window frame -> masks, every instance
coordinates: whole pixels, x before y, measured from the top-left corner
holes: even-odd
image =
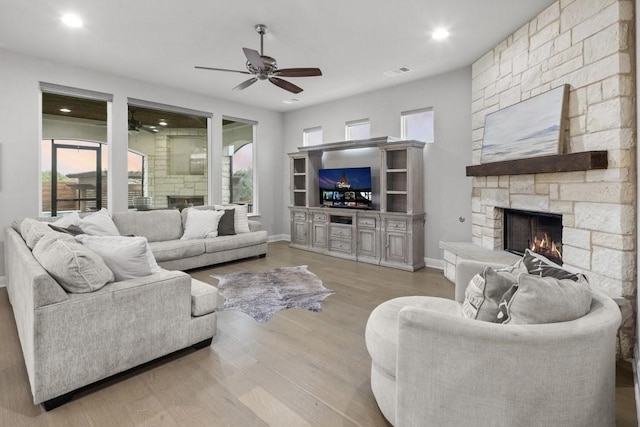
[[[252,177],[253,182],[251,211],[248,216],[260,216],[258,195],[259,193],[257,163],[257,158],[258,148],[257,139],[258,132],[257,130],[259,122],[254,120],[246,119],[230,116],[223,115],[221,123],[225,120],[244,123],[245,124],[252,125]],[[222,141],[223,145],[224,141]]]
[[[316,126],[318,127],[314,127],[303,129],[303,146],[318,145],[322,144],[323,142],[323,131],[322,126]],[[320,132],[320,143],[318,144],[309,144],[309,134],[315,133],[316,132]]]
[[[407,135],[407,126],[406,117],[419,114],[431,112],[432,121],[431,125],[433,132],[431,140],[429,141],[421,139],[417,140],[429,144],[435,143],[435,113],[433,107],[425,107],[423,108],[415,109],[401,112],[401,139],[405,140],[409,139]]]
[[[362,125],[367,124],[369,125],[369,133],[368,137],[363,139],[367,139],[371,138],[371,122],[369,118],[362,118],[364,119],[360,119],[351,121],[347,121],[345,124],[345,140],[347,141],[351,141],[351,130],[353,127]]]

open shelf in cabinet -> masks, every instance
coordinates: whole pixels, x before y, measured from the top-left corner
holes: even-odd
[[[406,170],[395,170],[389,171],[388,169],[387,174],[387,188],[388,192],[402,191],[407,192],[407,175]]]
[[[407,150],[388,150],[386,156],[386,166],[388,171],[397,170],[402,170],[406,173],[407,167]]]
[[[297,174],[306,174],[306,162],[304,158],[295,158],[297,159],[293,159],[293,171],[294,175]]]

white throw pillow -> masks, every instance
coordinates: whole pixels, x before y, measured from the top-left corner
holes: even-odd
[[[79,225],[83,232],[90,235],[99,236],[121,236],[115,224],[112,220],[108,212],[104,207],[101,210],[85,217],[81,219]]]
[[[114,280],[114,275],[100,256],[88,248],[78,243],[72,236],[60,233],[52,232],[44,235],[38,242],[33,250],[33,256],[43,267],[67,292],[76,293],[92,292],[101,288],[107,283]]]
[[[219,209],[221,210],[231,208],[235,209],[234,216],[234,228],[236,234],[247,233],[251,231],[249,227],[248,212],[248,205],[226,204],[224,205],[214,205],[215,209]]]
[[[65,215],[56,220],[52,224],[58,227],[65,228],[72,226],[80,226],[81,218],[77,212],[72,212]]]
[[[54,232],[51,228],[48,227],[47,223],[43,222],[30,218],[25,218],[20,224],[20,233],[25,242],[29,248],[29,249],[33,250],[36,245],[41,238],[46,234]]]
[[[119,281],[146,276],[160,271],[160,268],[156,262],[145,237],[105,236],[93,236],[85,234],[76,236],[76,240],[102,257],[104,261],[114,274],[116,280]]]
[[[209,238],[217,237],[218,233],[218,225],[221,218],[224,214],[224,211],[204,210],[189,208],[186,216],[185,229],[181,240]]]

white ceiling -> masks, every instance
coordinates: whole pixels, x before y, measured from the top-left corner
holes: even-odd
[[[237,0],[230,1],[208,0],[0,0],[0,48],[70,64],[280,111],[287,111],[380,88],[399,84],[469,65],[548,6],[555,0]],[[249,76],[233,73],[196,70],[193,65],[245,70],[245,60],[241,47],[259,50],[259,37],[253,27],[260,22],[270,28],[265,38],[265,54],[277,58],[279,68],[320,67],[323,77],[286,78],[305,90],[295,96],[263,80],[242,91],[230,90]],[[84,19],[84,28],[72,29],[61,24],[60,15],[73,11]],[[431,30],[442,25],[452,33],[448,40],[438,42],[431,39]],[[413,71],[394,77],[383,76],[382,72],[407,65]],[[289,106],[281,101],[297,97],[300,101]]]

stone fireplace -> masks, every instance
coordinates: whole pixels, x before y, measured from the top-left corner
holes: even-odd
[[[504,250],[505,212],[516,210],[561,216],[561,249],[564,265],[585,272],[591,284],[617,299],[623,313],[620,346],[623,357],[629,357],[632,351],[634,315],[632,305],[636,295],[636,173],[635,160],[636,140],[634,60],[633,2],[618,0],[599,2],[575,0],[556,2],[475,62],[472,67],[472,166],[483,166],[480,161],[486,115],[562,85],[569,85],[569,103],[565,120],[565,133],[559,154],[579,156],[597,152],[606,155],[604,168],[579,167],[573,169],[523,172],[515,169],[511,172],[476,174],[472,179],[472,240],[476,247],[498,251]]]

